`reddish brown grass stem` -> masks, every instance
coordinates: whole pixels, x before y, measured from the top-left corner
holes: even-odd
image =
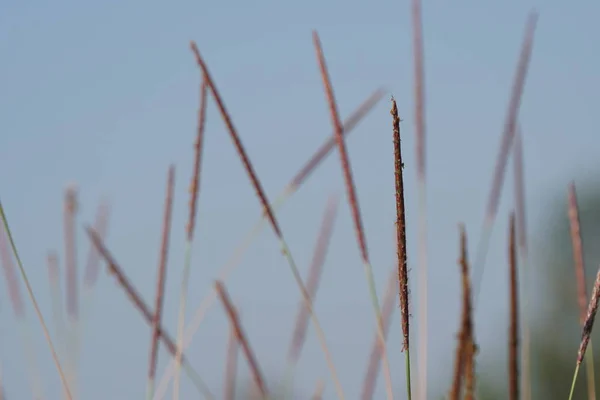
[[[192,241],[194,233],[200,183],[204,134],[206,119],[207,98],[208,90],[207,83],[203,80],[201,84],[200,93],[200,107],[198,113],[198,119],[197,136],[194,145],[194,150],[195,154],[194,159],[194,164],[193,175],[189,191],[191,195],[189,210],[189,214],[188,223],[186,228],[188,241]]]
[[[249,365],[251,372],[261,396],[265,399],[268,398],[268,391],[262,374],[259,367],[255,356],[251,348],[243,330],[236,311],[232,303],[227,291],[222,282],[218,281],[215,284],[216,290],[224,306],[226,312],[235,331],[236,336]]]

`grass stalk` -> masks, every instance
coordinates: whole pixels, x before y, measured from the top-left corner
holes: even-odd
[[[200,104],[198,114],[198,123],[196,140],[194,146],[194,167],[189,191],[191,196],[189,207],[189,213],[188,222],[186,228],[186,237],[184,259],[184,266],[181,284],[177,334],[177,348],[179,351],[175,359],[174,383],[173,388],[173,399],[179,399],[180,371],[180,359],[183,348],[183,344],[185,323],[185,316],[187,296],[191,266],[192,250],[199,194],[204,136],[204,132],[206,117],[207,98],[208,90],[205,82],[203,78],[200,87]]]
[[[488,200],[484,221],[477,248],[474,266],[474,277],[473,281],[475,306],[476,306],[481,286],[490,239],[495,221],[501,196],[507,162],[510,151],[516,131],[517,121],[523,94],[533,46],[534,34],[538,16],[537,12],[531,11],[527,21],[519,59],[517,65],[507,112],[493,178]]]
[[[152,400],[154,393],[154,383],[157,365],[160,330],[160,326],[162,322],[162,316],[164,301],[164,292],[165,288],[169,246],[171,227],[173,204],[175,180],[175,167],[170,165],[168,172],[166,195],[164,210],[163,224],[161,246],[160,250],[155,301],[152,325],[152,334],[149,363],[149,367],[147,387],[147,399]],[[178,347],[177,356],[180,357],[181,352]]]
[[[233,143],[259,199],[264,212],[271,227],[280,243],[281,250],[288,262],[295,280],[301,292],[314,324],[316,332],[326,359],[339,398],[343,400],[344,396],[343,391],[325,339],[325,335],[317,318],[312,305],[309,294],[303,282],[291,252],[285,240],[279,224],[276,219],[272,208],[271,208],[261,184],[245,151],[239,136],[227,111],[205,63],[200,54],[196,44],[192,41],[191,46],[197,62],[203,73],[207,84],[211,91],[223,120],[231,137]]]
[[[218,281],[215,284],[215,288],[228,316],[238,342],[246,358],[256,385],[263,399],[268,399],[269,396],[267,387],[264,378],[252,349],[243,330],[236,310],[225,287],[222,282]]]
[[[406,242],[406,232],[405,209],[404,188],[403,171],[404,165],[402,157],[400,130],[400,124],[401,120],[399,116],[396,101],[392,97],[392,107],[391,112],[393,129],[395,184],[396,208],[396,248],[397,258],[398,290],[400,297],[401,321],[401,325],[403,337],[403,346],[402,348],[405,353],[405,369],[407,392],[407,400],[412,399],[411,380],[411,366],[410,357],[409,302],[408,291],[409,293]]]
[[[514,141],[513,157],[514,175],[515,211],[517,235],[517,242],[521,275],[521,289],[520,293],[521,303],[521,322],[523,331],[521,353],[521,373],[522,377],[521,382],[521,392],[523,400],[531,400],[532,396],[531,389],[532,384],[531,371],[531,342],[529,294],[530,283],[529,256],[527,230],[524,171],[523,154],[523,136],[521,127],[517,125]]]
[[[381,360],[382,350],[380,343],[378,334],[376,333],[371,352],[367,369],[365,376],[361,397],[362,400],[372,400],[379,372],[379,368]],[[383,296],[382,314],[385,339],[387,339],[393,313],[395,309],[396,291],[395,292],[397,279],[396,270],[393,269],[390,274],[385,292]]]
[[[310,298],[313,303],[317,292],[322,271],[330,240],[332,235],[337,209],[339,204],[337,196],[331,196],[328,201],[323,217],[317,242],[306,281],[306,285]],[[309,317],[309,313],[303,301],[301,301],[298,312],[292,338],[288,352],[287,365],[284,380],[284,398],[289,398],[293,389],[294,374],[305,340]]]
[[[65,302],[67,314],[68,328],[66,333],[67,343],[65,348],[66,352],[66,367],[71,389],[74,395],[78,398],[77,366],[79,343],[79,309],[78,286],[77,252],[76,237],[76,221],[78,209],[78,190],[73,184],[65,189],[64,206],[64,220],[65,272],[66,283],[65,287],[66,297]]]
[[[100,238],[98,233],[88,226],[86,232],[107,264],[109,273],[116,278],[118,283],[126,293],[129,299],[140,313],[148,325],[152,327],[153,321],[153,314],[147,304],[143,301],[141,297],[108,250]],[[203,380],[183,354],[181,361],[184,370],[198,391],[203,395],[205,399],[212,400],[214,397]],[[161,340],[173,358],[177,355],[176,343],[166,331],[162,325],[159,325],[159,332]]]
[[[58,350],[58,354],[62,356],[66,355],[66,345],[63,340],[66,338],[65,329],[65,320],[63,312],[63,304],[62,293],[60,285],[60,274],[58,254],[54,251],[50,251],[47,256],[47,261],[51,293],[51,299],[56,336],[56,342]]]
[[[237,365],[239,342],[236,334],[235,327],[231,322],[230,324],[230,332],[227,347],[227,353],[224,388],[224,400],[235,400],[236,379],[237,373]],[[239,311],[238,313],[238,320],[239,318]]]
[[[316,30],[313,33],[313,41],[325,92],[336,137],[348,199],[351,209],[358,244],[364,266],[366,276],[372,305],[375,314],[377,330],[382,350],[382,357],[384,374],[386,381],[386,391],[388,400],[393,399],[393,392],[389,362],[380,307],[373,275],[373,271],[368,254],[366,240],[352,173],[343,135],[343,127],[339,115],[331,81],[328,73],[324,55],[320,40]]]
[[[600,269],[599,267],[596,277],[591,297],[588,304],[587,311],[582,330],[582,337],[579,348],[576,364],[569,396],[569,400],[572,400],[575,386],[581,364],[584,358],[590,340],[593,327],[600,300]]]
[[[461,276],[462,296],[461,319],[458,343],[456,353],[453,381],[449,395],[449,400],[459,400],[463,386],[467,386],[466,382],[468,373],[470,344],[472,343],[473,323],[471,296],[471,288],[467,247],[467,236],[464,225],[461,224],[459,228],[460,232],[460,254],[459,263]],[[469,391],[467,387],[464,392],[466,398],[470,394],[472,397],[472,386]]]
[[[587,295],[585,275],[585,269],[583,249],[583,244],[581,232],[581,224],[575,183],[571,182],[568,189],[568,214],[570,225],[570,233],[572,245],[578,297],[578,303],[580,314],[580,323],[583,328],[585,323],[587,307]],[[595,384],[594,361],[592,347],[592,341],[590,338],[590,353],[585,357],[586,361],[587,387],[588,391],[588,400],[596,400]]]
[[[419,399],[427,399],[428,341],[428,286],[427,215],[426,164],[426,129],[425,106],[425,85],[424,52],[422,20],[422,7],[421,0],[412,0],[411,5],[412,36],[413,44],[414,82],[414,113],[416,132],[416,166],[418,202],[418,252],[417,256],[418,262],[418,352],[417,356],[418,362],[417,391]]]
[[[45,398],[41,377],[39,370],[36,356],[31,338],[31,328],[26,317],[24,305],[21,294],[15,266],[4,228],[0,228],[0,261],[2,265],[8,292],[12,308],[21,332],[21,338],[28,371],[28,377],[31,383],[32,396],[35,400]]]
[[[0,217],[12,251],[17,262],[18,268],[26,288],[29,298],[32,303],[38,319],[42,327],[43,332],[62,383],[68,400],[72,400],[73,398],[66,376],[60,362],[56,349],[52,340],[46,323],[40,309],[19,254],[14,240],[9,225],[2,203],[0,201]]]
[[[509,400],[520,400],[519,385],[519,327],[519,320],[518,309],[519,305],[518,298],[518,281],[516,231],[515,217],[513,212],[510,217],[509,246],[509,277],[510,294],[509,298],[510,304],[510,309],[509,344],[509,369],[508,373],[509,379]]]
[[[335,146],[335,132],[313,155],[290,181],[271,205],[273,210],[280,210],[289,198],[298,191],[301,186],[313,173],[322,162],[331,152]],[[259,219],[247,233],[242,241],[236,248],[225,264],[220,267],[218,275],[220,280],[225,282],[239,264],[243,256],[258,236],[267,222],[266,216],[263,212]],[[216,292],[212,286],[196,310],[185,332],[183,347],[184,350],[190,345],[206,314],[216,299]],[[384,95],[383,89],[378,89],[371,94],[351,115],[344,123],[344,135],[350,133],[353,129],[379,101]],[[168,365],[163,375],[156,391],[155,400],[163,398],[168,388],[169,381],[173,377],[175,361],[173,359]]]

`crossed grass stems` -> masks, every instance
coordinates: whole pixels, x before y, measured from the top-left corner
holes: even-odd
[[[286,372],[282,386],[284,396],[291,396],[296,365],[300,357],[309,319],[313,322],[338,399],[346,398],[324,335],[313,305],[333,228],[338,201],[335,195],[329,198],[306,284],[301,277],[275,213],[301,186],[334,148],[338,149],[348,199],[375,317],[376,333],[361,394],[362,400],[372,399],[381,365],[383,369],[387,399],[394,398],[386,342],[397,293],[400,299],[402,344],[405,360],[407,399],[412,398],[409,322],[409,299],[402,153],[398,109],[393,97],[391,111],[395,166],[397,264],[391,271],[381,308],[377,294],[350,163],[344,138],[385,94],[382,88],[376,91],[342,124],[318,34],[314,31],[313,40],[333,127],[333,135],[304,166],[273,204],[269,202],[205,62],[193,41],[191,48],[201,72],[200,101],[193,173],[190,189],[190,203],[176,341],[161,324],[174,190],[175,166],[169,166],[154,311],[147,305],[104,244],[107,232],[108,206],[105,202],[100,205],[94,228],[85,226],[91,243],[84,280],[84,311],[88,311],[101,257],[135,306],[152,329],[147,394],[148,400],[164,398],[169,380],[174,377],[173,398],[178,400],[181,367],[203,398],[214,399],[213,394],[184,354],[210,306],[219,298],[230,321],[230,338],[228,344],[224,391],[225,399],[234,399],[238,353],[240,349],[249,366],[256,388],[262,398],[272,398],[257,359],[246,337],[236,309],[225,286],[225,282],[266,221],[274,232],[302,296],[288,355]],[[496,218],[509,156],[513,149],[515,193],[515,211],[510,214],[509,235],[509,301],[510,317],[508,333],[509,363],[508,393],[510,399],[531,399],[531,390],[527,296],[518,296],[520,286],[527,294],[528,256],[521,129],[518,125],[518,115],[533,45],[537,13],[530,12],[513,85],[481,235],[476,254],[473,280],[467,253],[467,235],[464,226],[459,227],[459,262],[462,286],[462,307],[454,369],[448,399],[474,399],[476,390],[475,357],[477,350],[473,321],[473,309],[477,301],[491,234]],[[201,304],[186,330],[184,320],[196,215],[198,206],[206,109],[209,94],[215,102],[263,209],[263,215],[223,268],[212,289]],[[17,250],[4,209],[0,202],[0,215],[4,228],[0,233],[0,252],[14,313],[23,329],[23,337],[34,398],[45,398],[20,294],[13,256],[40,322],[62,382],[64,398],[77,398],[77,364],[85,312],[79,311],[75,233],[77,206],[77,191],[72,187],[66,190],[64,219],[66,271],[66,307],[69,325],[65,326],[62,306],[57,253],[49,252],[48,261],[57,338],[70,338],[66,343],[54,343],[40,310]],[[412,0],[414,67],[414,116],[416,124],[416,167],[419,203],[418,234],[419,306],[416,399],[427,399],[427,231],[426,212],[424,59],[420,1]],[[589,302],[585,290],[583,251],[575,186],[571,184],[568,191],[570,223],[582,334],[570,396],[571,400],[581,363],[587,359],[588,399],[595,399],[593,358],[586,352],[600,298],[600,269]],[[159,343],[162,343],[173,357],[156,391],[155,384]],[[313,398],[321,398],[325,385],[325,380],[318,380]],[[65,354],[62,364],[58,356]],[[524,283],[518,285],[520,275]],[[524,301],[519,312],[521,297]]]

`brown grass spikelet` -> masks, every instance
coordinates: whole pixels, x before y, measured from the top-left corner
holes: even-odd
[[[583,326],[581,343],[578,352],[577,365],[580,365],[584,358],[591,335],[600,299],[600,268],[597,274],[592,293],[587,309],[585,320]]]
[[[198,198],[200,183],[202,156],[206,118],[208,88],[205,80],[203,78],[200,89],[200,104],[198,114],[197,136],[194,145],[194,165],[193,174],[189,190],[191,196],[189,206],[189,213],[188,222],[186,226],[187,239],[191,241],[193,237],[197,210]]]
[[[469,266],[467,246],[467,235],[464,225],[460,224],[459,228],[460,234],[460,254],[459,263],[461,276],[462,294],[461,321],[459,335],[459,339],[456,352],[453,381],[449,397],[450,400],[458,400],[466,377],[468,364],[467,360],[470,356],[469,352],[471,351],[473,339],[472,337],[473,329],[471,294],[471,286],[469,272]]]
[[[406,245],[406,231],[405,212],[404,193],[403,170],[404,166],[402,158],[400,131],[400,119],[398,115],[398,110],[396,102],[392,97],[392,106],[391,113],[393,120],[393,137],[395,160],[395,179],[396,211],[396,229],[397,251],[399,294],[400,299],[401,319],[403,338],[403,351],[409,349],[409,313],[408,280],[407,258]]]

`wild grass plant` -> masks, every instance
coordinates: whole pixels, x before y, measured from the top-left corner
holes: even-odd
[[[214,399],[213,391],[185,354],[206,313],[217,300],[221,303],[230,325],[223,393],[225,400],[234,400],[237,383],[236,370],[240,361],[248,364],[259,398],[274,399],[275,397],[292,398],[296,370],[310,320],[331,376],[318,382],[312,399],[322,399],[324,388],[329,383],[340,400],[357,396],[345,393],[327,337],[313,305],[317,300],[321,272],[334,227],[339,199],[332,195],[324,212],[322,225],[307,278],[302,277],[276,211],[317,171],[318,167],[334,151],[338,153],[359,252],[364,266],[368,294],[373,310],[375,335],[360,397],[363,400],[373,399],[380,369],[383,373],[386,398],[428,399],[426,110],[424,52],[420,0],[412,0],[416,166],[418,200],[418,253],[413,268],[417,275],[418,303],[414,321],[411,318],[401,117],[395,100],[391,97],[390,157],[394,157],[394,182],[390,182],[396,193],[396,264],[390,274],[384,295],[379,298],[345,138],[367,113],[387,94],[379,88],[344,122],[340,116],[319,35],[313,31],[313,43],[334,133],[314,154],[273,201],[268,197],[241,140],[225,102],[196,43],[190,43],[193,56],[200,72],[197,137],[195,143],[176,337],[168,333],[162,319],[175,187],[175,165],[168,169],[161,245],[159,252],[155,302],[151,306],[145,302],[107,246],[108,203],[102,203],[94,226],[84,226],[91,245],[83,281],[84,300],[79,299],[76,229],[77,228],[77,191],[70,187],[65,194],[64,233],[65,275],[68,276],[63,307],[62,288],[59,286],[60,264],[57,253],[48,254],[55,336],[51,334],[18,253],[18,238],[13,238],[8,217],[0,202],[0,216],[3,227],[0,231],[0,254],[14,313],[21,327],[33,399],[47,399],[29,339],[36,331],[25,319],[17,272],[33,305],[62,383],[64,399],[77,399],[80,332],[85,328],[86,298],[93,291],[100,263],[104,263],[131,303],[150,327],[147,400],[167,398],[168,385],[173,380],[172,399],[179,400],[181,379],[190,379],[201,398]],[[476,308],[490,237],[496,220],[510,153],[514,157],[515,211],[509,215],[510,227],[507,237],[510,321],[505,335],[508,344],[508,381],[506,384],[510,400],[531,399],[530,334],[527,301],[529,267],[524,186],[522,135],[518,117],[533,46],[537,13],[530,13],[517,66],[482,229],[473,263],[469,262],[466,228],[462,224],[458,232],[459,271],[462,289],[459,329],[451,382],[446,397],[451,400],[477,398],[476,342],[473,310]],[[264,213],[220,270],[214,284],[189,321],[185,320],[197,209],[201,206],[200,187],[208,101],[214,101]],[[278,387],[269,386],[260,366],[260,358],[254,351],[243,326],[238,308],[229,295],[227,281],[263,227],[268,224],[289,267],[302,299],[288,352],[286,371]],[[574,354],[573,389],[585,358],[587,365],[588,398],[596,399],[592,356],[585,356],[600,300],[600,271],[589,299],[585,289],[582,239],[575,186],[569,186],[569,216],[582,332],[579,354]],[[406,393],[394,393],[389,359],[401,355],[388,352],[386,342],[394,307],[400,307]],[[162,344],[172,357],[163,376],[157,381],[158,350]],[[416,322],[417,337],[411,337],[410,324]],[[563,398],[572,400],[573,390]],[[4,387],[0,387],[0,398],[4,398]]]

